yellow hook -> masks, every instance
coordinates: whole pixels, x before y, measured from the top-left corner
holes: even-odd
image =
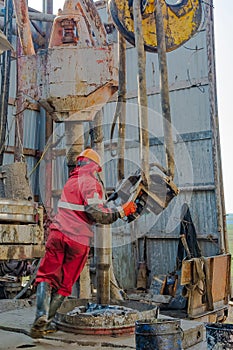
[[[175,5],[170,4],[165,0],[142,0],[141,3],[143,35],[146,51],[155,52],[157,51],[157,42],[155,20],[156,1],[160,1],[163,17],[166,42],[166,51],[169,52],[174,50],[190,39],[197,31],[200,25],[202,18],[202,11],[201,0],[179,0]],[[135,42],[134,34],[133,5],[133,0],[109,0],[109,6],[112,18],[119,31],[133,46]]]

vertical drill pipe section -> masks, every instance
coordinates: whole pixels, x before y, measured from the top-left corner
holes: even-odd
[[[109,225],[102,225],[96,228],[96,236],[95,240],[96,246],[97,268],[97,303],[104,305],[110,304],[110,265],[112,253],[111,247],[112,243],[111,229]],[[103,137],[104,139],[103,130],[103,112],[99,111],[95,117],[94,138],[95,149],[99,154],[103,163],[104,157],[104,150]]]
[[[119,132],[118,155],[118,179],[120,182],[124,176],[124,169],[125,163],[124,165],[125,151],[125,133],[126,111],[126,40],[119,32],[118,36],[119,42],[119,76],[118,99],[118,103],[120,104],[119,125]]]
[[[166,153],[167,171],[169,176],[173,179],[175,170],[174,155],[174,147],[172,135],[171,115],[170,110],[169,92],[168,81],[168,75],[166,55],[166,47],[164,26],[163,21],[163,17],[161,7],[160,0],[155,0],[155,18],[157,38],[158,48],[158,56],[160,73],[161,95],[161,103],[163,119],[164,135],[164,140]]]
[[[19,35],[24,55],[34,55],[35,53],[32,37],[29,18],[27,1],[25,0],[13,0],[15,10],[16,20],[18,28]]]
[[[135,45],[137,50],[138,72],[138,93],[139,115],[140,139],[140,150],[141,166],[145,177],[148,182],[149,180],[149,147],[148,124],[147,96],[146,79],[146,56],[144,48],[144,44],[142,27],[141,4],[141,0],[134,0],[133,3],[134,28],[135,36]]]
[[[66,145],[67,151],[66,155],[67,163],[69,169],[69,173],[75,168],[77,155],[83,150],[84,138],[84,128],[82,123],[70,121],[66,121],[65,124],[65,129]]]
[[[108,305],[110,302],[110,264],[111,250],[108,246],[107,240],[110,238],[109,232],[110,230],[108,226],[97,227],[96,237],[96,241],[97,247],[96,246],[97,264],[97,303],[103,305]],[[106,243],[106,246],[103,245]]]
[[[3,165],[4,149],[5,145],[6,129],[8,109],[8,105],[9,91],[10,81],[11,59],[11,51],[5,51],[2,56],[3,57],[2,61],[1,72],[1,85],[0,108],[0,165]],[[12,0],[6,0],[6,6],[4,20],[4,33],[11,44],[12,38],[12,27],[13,7]]]

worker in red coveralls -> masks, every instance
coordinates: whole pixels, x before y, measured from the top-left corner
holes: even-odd
[[[102,171],[100,158],[97,152],[89,148],[83,151],[77,158],[77,165],[71,174],[63,189],[60,200],[58,203],[58,212],[50,226],[50,231],[46,246],[46,250],[45,255],[41,262],[37,273],[35,282],[37,286],[36,299],[36,313],[35,320],[31,329],[31,337],[36,338],[40,337],[51,331],[50,324],[57,310],[61,305],[65,297],[71,294],[73,285],[77,280],[87,260],[89,251],[90,240],[93,236],[92,227],[95,223],[110,224],[119,219],[136,212],[136,205],[132,202],[127,202],[122,207],[109,208],[105,203],[104,194],[104,190],[97,174]]]

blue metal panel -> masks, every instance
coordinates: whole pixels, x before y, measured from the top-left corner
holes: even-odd
[[[216,178],[214,172],[214,146],[213,139],[215,131],[212,125],[210,104],[215,103],[211,90],[209,71],[209,51],[214,48],[207,48],[207,32],[204,28],[183,46],[178,49],[167,54],[169,87],[170,91],[170,102],[175,152],[175,160],[176,170],[174,182],[181,190],[179,194],[160,215],[149,214],[140,217],[134,227],[131,226],[131,234],[127,233],[127,238],[147,236],[148,241],[147,250],[147,256],[149,267],[153,274],[165,274],[169,271],[173,271],[175,267],[180,225],[181,206],[185,203],[189,204],[192,217],[199,237],[203,255],[213,255],[219,253],[219,240],[217,204]],[[150,149],[150,162],[158,162],[165,167],[165,155],[163,141],[163,118],[161,117],[160,84],[158,59],[157,54],[147,53],[146,73],[148,97],[148,106]],[[126,156],[127,162],[126,175],[132,163],[140,166],[139,151],[138,119],[137,80],[137,67],[136,50],[131,45],[127,45],[127,107]],[[114,265],[116,269],[118,279],[122,281],[128,280],[127,270],[118,268],[122,260],[127,259],[129,254],[134,262],[135,252],[118,248],[114,253]],[[106,157],[109,161],[106,165],[106,185],[113,188],[116,181],[117,157],[113,162],[110,155],[108,147],[106,147]],[[114,113],[113,102],[104,108],[104,114],[105,122],[110,124]],[[113,241],[117,244],[123,232],[116,232]],[[109,135],[109,124],[106,129],[105,145],[108,146]],[[136,282],[131,277],[131,287]],[[113,136],[117,139],[117,133]],[[213,238],[218,240],[213,242]]]

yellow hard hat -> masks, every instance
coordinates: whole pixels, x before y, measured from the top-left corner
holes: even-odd
[[[77,159],[81,158],[79,157],[84,157],[89,159],[93,161],[99,165],[100,167],[101,165],[101,159],[98,153],[92,149],[90,148],[88,148],[84,150],[78,155]]]

